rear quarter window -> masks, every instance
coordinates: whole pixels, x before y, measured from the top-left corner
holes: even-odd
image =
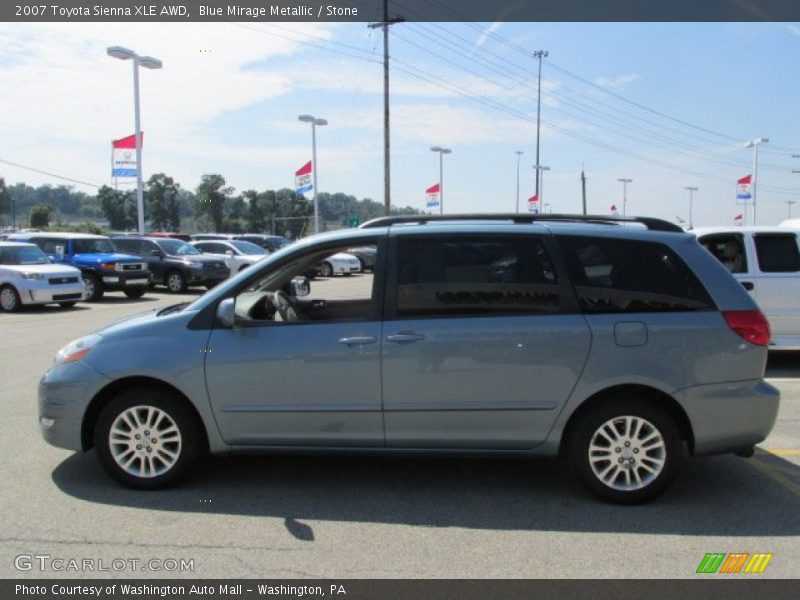
[[[767,273],[796,272],[800,271],[800,250],[798,250],[797,238],[795,234],[755,234],[754,239],[759,267],[760,271]]]
[[[576,236],[557,236],[564,251],[571,279],[582,310],[592,313],[649,312],[668,312],[706,310],[714,308],[713,302],[705,288],[680,257],[666,245],[657,242]]]

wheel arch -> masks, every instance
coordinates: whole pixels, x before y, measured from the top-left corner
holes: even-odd
[[[694,436],[690,421],[685,411],[678,401],[667,393],[649,386],[637,384],[625,384],[607,388],[597,392],[582,402],[570,416],[563,430],[559,446],[559,455],[563,456],[576,425],[582,417],[604,401],[613,398],[629,398],[646,404],[659,406],[666,411],[676,424],[681,439],[686,442],[690,454],[694,455]]]
[[[120,391],[133,387],[138,387],[158,390],[169,393],[180,399],[191,411],[198,427],[204,444],[208,447],[209,441],[208,431],[205,423],[197,409],[188,397],[176,387],[162,380],[146,376],[132,376],[112,381],[101,389],[91,400],[84,415],[81,427],[81,444],[84,451],[91,449],[94,444],[94,432],[99,416],[105,404]]]

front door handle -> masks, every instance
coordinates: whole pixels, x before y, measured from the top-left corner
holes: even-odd
[[[741,281],[741,285],[743,286],[745,290],[750,291],[754,290],[754,283],[749,281]]]
[[[402,332],[387,336],[387,341],[397,343],[413,342],[423,340],[426,336],[422,334],[418,334],[413,332]]]
[[[377,342],[377,338],[370,336],[354,336],[350,337],[345,337],[338,339],[339,343],[349,346],[353,346],[373,344]]]

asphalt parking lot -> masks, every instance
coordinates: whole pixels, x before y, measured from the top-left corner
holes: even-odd
[[[93,453],[75,454],[45,445],[37,428],[36,383],[62,345],[124,316],[196,298],[200,291],[177,296],[156,291],[137,301],[112,292],[99,304],[81,304],[68,311],[47,307],[0,315],[0,367],[3,407],[0,472],[0,577],[131,576],[404,578],[519,577],[692,577],[705,552],[762,552],[774,555],[762,577],[797,577],[800,550],[800,355],[772,355],[767,376],[784,394],[778,424],[753,459],[722,456],[690,461],[684,474],[667,494],[649,506],[623,507],[600,504],[582,491],[557,461],[508,459],[245,456],[211,459],[195,478],[175,489],[147,493],[121,488],[102,473]],[[110,572],[17,571],[14,558],[22,554],[103,561],[108,566],[115,559],[138,559],[138,566]],[[193,572],[142,570],[142,560],[193,560]],[[367,286],[368,276],[312,282],[314,294],[333,293],[346,282]]]

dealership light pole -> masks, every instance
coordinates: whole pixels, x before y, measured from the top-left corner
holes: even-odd
[[[439,154],[439,192],[440,214],[443,214],[444,184],[443,181],[443,155],[452,153],[451,149],[445,148],[438,146],[434,146],[430,148],[430,150]]]
[[[758,149],[761,144],[769,142],[769,138],[764,137],[760,137],[746,142],[745,147],[754,149],[753,168],[752,183],[753,225],[756,225],[756,213],[757,191],[758,175],[757,177],[758,163]]]
[[[547,50],[538,50],[533,53],[534,58],[538,58],[538,72],[537,95],[537,116],[536,139],[536,167],[540,166],[540,126],[541,122],[540,118],[541,110],[541,82],[542,60],[550,54]],[[535,193],[537,197],[539,197],[540,177],[539,169],[536,173]]]
[[[626,216],[627,194],[627,184],[632,183],[633,180],[628,178],[618,178],[617,181],[623,183],[623,217]]]
[[[544,172],[550,170],[550,166],[534,165],[533,168],[536,173],[536,177],[539,182],[537,197],[540,206],[544,206],[543,199],[543,194]]]
[[[693,192],[698,191],[698,187],[688,186],[683,189],[689,191],[689,222],[688,220],[689,225],[688,229],[693,229]]]
[[[133,70],[135,127],[136,152],[138,231],[140,235],[144,234],[145,221],[144,216],[144,204],[142,170],[142,142],[140,118],[139,73],[139,66],[149,69],[161,69],[163,65],[161,60],[148,56],[141,56],[129,49],[119,46],[107,47],[107,55],[122,60],[133,60]]]
[[[312,164],[314,219],[314,223],[315,233],[319,233],[320,229],[318,201],[317,170],[316,143],[316,126],[324,126],[328,124],[327,120],[320,118],[316,118],[311,115],[304,114],[298,117],[299,121],[310,123],[312,132]]]
[[[521,156],[525,153],[520,150],[516,150],[515,153],[517,156],[517,161],[516,168],[517,166],[516,175],[516,213],[519,213],[520,186],[520,164]]]

